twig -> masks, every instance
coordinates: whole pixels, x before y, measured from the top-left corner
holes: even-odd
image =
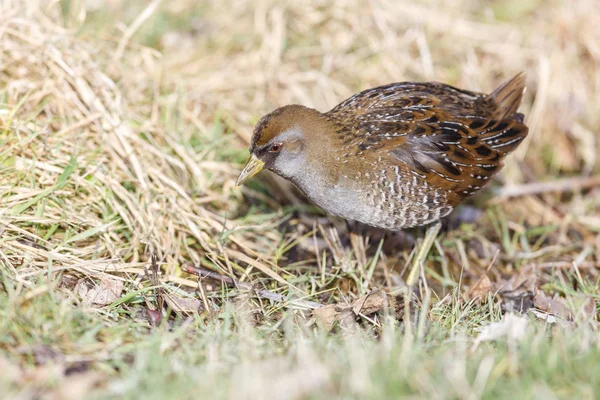
[[[600,186],[600,177],[596,176],[592,177],[579,177],[560,179],[547,182],[536,182],[518,185],[505,186],[499,189],[496,193],[497,197],[493,201],[501,201],[506,198],[511,197],[516,197],[546,193],[575,191],[596,186]]]
[[[554,261],[552,262],[536,263],[534,264],[536,268],[556,268],[565,269],[574,268],[574,263],[571,261]],[[600,269],[600,262],[589,261],[585,261],[577,264],[577,268],[584,269],[596,269],[596,268]]]
[[[316,302],[292,299],[288,296],[286,296],[263,289],[255,290],[253,285],[243,282],[239,282],[231,278],[203,268],[193,266],[189,264],[182,266],[182,270],[190,274],[196,275],[202,278],[208,278],[222,282],[231,287],[236,287],[240,289],[256,293],[257,296],[273,301],[281,303],[286,303],[300,307],[312,309],[320,308],[324,305]]]
[[[235,286],[240,287],[246,289],[250,289],[243,287],[248,284],[241,282],[237,282],[231,278],[217,273],[212,271],[197,267],[188,264],[181,267],[184,272],[191,274],[196,275],[202,278],[208,278],[222,282],[230,286]]]

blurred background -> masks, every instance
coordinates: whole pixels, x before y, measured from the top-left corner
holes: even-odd
[[[133,35],[136,40],[161,52],[162,78],[188,88],[187,98],[199,111],[198,116],[208,123],[216,111],[231,124],[230,129],[247,141],[255,120],[276,107],[291,103],[299,103],[322,110],[327,110],[355,92],[385,83],[409,80],[437,80],[468,89],[488,92],[519,71],[527,72],[529,90],[523,106],[531,131],[529,142],[519,148],[517,159],[527,158],[530,177],[597,171],[600,82],[600,28],[594,15],[595,0],[560,1],[524,0],[492,1],[462,0],[396,1],[374,0],[304,1],[175,1],[158,2],[153,12]],[[138,18],[149,2],[109,0],[74,3],[64,3],[65,11],[82,35],[101,33],[118,36]],[[506,173],[516,180],[523,179],[515,163],[509,163]],[[80,16],[85,7],[86,22],[79,26],[74,16]]]

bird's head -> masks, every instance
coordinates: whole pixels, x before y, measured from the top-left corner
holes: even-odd
[[[300,105],[289,105],[277,109],[263,117],[256,125],[250,144],[250,158],[237,180],[236,186],[240,186],[246,181],[264,169],[270,170],[287,179],[293,180],[305,171],[307,159],[313,153],[318,153],[318,146],[323,144],[324,137],[323,132],[325,120],[320,112]]]

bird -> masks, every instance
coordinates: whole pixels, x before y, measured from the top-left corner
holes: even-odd
[[[502,167],[506,156],[516,149],[529,133],[522,113],[518,112],[525,90],[525,75],[521,72],[488,94],[465,90],[438,82],[403,82],[384,85],[362,91],[345,100],[326,113],[297,104],[283,106],[262,117],[256,125],[249,146],[250,158],[237,179],[236,188],[263,170],[269,170],[292,182],[317,206],[332,215],[390,231],[395,231],[431,224],[448,215],[460,203],[486,186]]]

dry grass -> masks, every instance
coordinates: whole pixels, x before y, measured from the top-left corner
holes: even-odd
[[[412,2],[343,0],[331,4],[324,2],[234,1],[106,2],[28,2],[3,1],[0,21],[0,273],[13,284],[24,302],[54,291],[102,316],[106,307],[165,309],[167,305],[181,312],[206,311],[205,316],[220,312],[238,299],[247,297],[257,324],[277,324],[283,308],[301,309],[327,303],[350,302],[376,288],[392,290],[401,285],[411,255],[413,235],[384,235],[317,214],[286,182],[269,175],[238,192],[232,187],[246,154],[245,146],[258,117],[280,105],[298,102],[324,111],[360,89],[401,80],[438,80],[475,90],[488,91],[519,70],[527,72],[529,88],[522,108],[531,129],[529,138],[511,158],[496,184],[515,197],[484,201],[485,194],[474,200],[475,208],[489,210],[474,223],[442,234],[429,258],[425,275],[434,291],[433,304],[450,293],[465,297],[493,262],[488,274],[497,291],[527,265],[538,280],[534,287],[574,299],[597,301],[600,257],[600,189],[594,176],[600,171],[600,26],[595,19],[595,0],[482,2],[477,0]],[[182,271],[191,264],[215,275],[202,281]],[[534,193],[527,192],[528,183],[550,181],[571,176],[564,184],[538,184]],[[161,276],[152,276],[151,256],[156,257]],[[582,304],[570,308],[576,314]]]

